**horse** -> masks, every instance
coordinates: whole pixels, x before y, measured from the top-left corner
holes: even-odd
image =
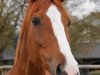
[[[68,14],[64,8],[62,4],[62,2],[65,0],[28,0],[28,6],[26,10],[26,12],[21,29],[16,49],[15,59],[14,60],[14,64],[12,68],[9,72],[8,75],[77,75],[81,74],[79,72],[78,64],[73,55],[71,51],[69,37],[68,28],[71,22]]]

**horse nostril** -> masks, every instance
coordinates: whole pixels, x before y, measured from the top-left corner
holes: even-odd
[[[57,75],[61,75],[62,71],[61,70],[61,65],[60,63],[57,67],[56,71]]]
[[[60,63],[57,67],[56,71],[56,75],[69,75],[64,71],[62,71],[61,65]]]

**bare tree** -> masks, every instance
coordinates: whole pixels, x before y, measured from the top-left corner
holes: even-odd
[[[26,6],[26,0],[11,0],[9,3],[9,0],[6,2],[5,0],[1,0],[0,3],[0,55],[3,50],[7,50],[13,47],[13,43],[15,43],[13,41],[15,37],[15,33],[17,29],[17,25],[18,27],[22,21],[23,14]]]

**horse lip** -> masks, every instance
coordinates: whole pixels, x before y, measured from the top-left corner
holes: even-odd
[[[62,75],[68,75],[67,72],[64,71],[63,73],[62,71]]]
[[[80,75],[80,71],[79,73],[78,71],[76,75]]]

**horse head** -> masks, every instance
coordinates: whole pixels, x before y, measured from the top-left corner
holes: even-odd
[[[27,9],[26,16],[25,16],[23,28],[25,36],[26,37],[24,41],[26,41],[26,47],[27,57],[31,62],[31,64],[34,64],[35,66],[42,67],[40,68],[47,71],[52,75],[79,75],[79,70],[77,61],[75,60],[73,55],[72,55],[70,46],[69,41],[68,27],[70,23],[70,19],[67,12],[66,12],[61,3],[65,0],[28,0],[29,4]],[[36,68],[33,70],[32,69],[33,66],[32,65],[30,70],[32,70],[33,71],[39,68]],[[20,51],[21,53],[21,48]],[[30,73],[29,75],[31,75]],[[40,75],[42,75],[41,73]]]

